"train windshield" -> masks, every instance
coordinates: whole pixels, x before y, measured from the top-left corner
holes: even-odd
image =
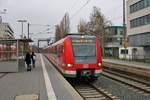
[[[75,59],[75,62],[78,63],[96,63],[96,50],[95,39],[73,39],[72,42],[73,51]]]
[[[96,54],[95,49],[95,44],[73,44],[73,49],[75,58],[76,57],[93,57],[94,55],[94,58]]]

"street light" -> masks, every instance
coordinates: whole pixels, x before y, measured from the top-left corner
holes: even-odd
[[[6,14],[7,9],[3,9],[2,13],[1,11],[0,14]],[[0,23],[2,23],[2,17],[0,15]]]
[[[26,20],[18,20],[18,22],[20,22],[22,26],[22,37],[20,38],[23,38],[23,23],[28,21]]]
[[[124,33],[124,40],[126,40],[126,9],[125,11],[126,7],[126,0],[123,0],[123,25],[124,31],[123,29]]]
[[[123,24],[124,38],[123,45],[125,49],[125,60],[126,58],[127,50],[128,44],[127,40],[126,27],[126,0],[123,0]]]

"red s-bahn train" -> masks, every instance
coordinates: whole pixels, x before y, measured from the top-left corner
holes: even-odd
[[[84,76],[92,78],[91,77],[97,78],[102,71],[102,61],[101,46],[100,39],[97,37],[92,35],[78,34],[69,34],[64,38],[51,45],[44,49],[43,50],[44,53],[47,57],[53,64],[57,66],[57,67],[62,73],[65,77],[68,77],[75,78]]]

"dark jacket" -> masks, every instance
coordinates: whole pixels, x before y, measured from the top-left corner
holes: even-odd
[[[30,53],[27,53],[25,59],[26,64],[31,64],[31,57]]]
[[[32,52],[31,57],[32,61],[35,61],[35,58],[36,56],[34,52]]]

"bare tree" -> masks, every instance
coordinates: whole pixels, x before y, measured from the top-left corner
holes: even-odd
[[[70,14],[66,13],[65,14],[61,21],[59,25],[56,25],[55,30],[55,40],[57,41],[64,37],[68,32],[69,34],[70,28],[70,22],[69,15]]]
[[[64,17],[64,32],[66,32],[66,33],[70,32],[70,23],[69,14],[67,12]]]
[[[105,40],[108,38],[104,36],[106,36],[105,33],[105,28],[109,26],[110,24],[111,26],[111,22],[107,20],[101,12],[100,8],[94,7],[93,8],[93,12],[91,14],[90,18],[91,28],[88,28],[92,30],[89,30],[92,34],[97,35],[101,37],[102,49],[103,55],[103,57],[105,52],[104,51],[105,44]]]
[[[104,51],[105,41],[107,37],[106,38],[104,32],[105,34],[105,27],[112,25],[111,24],[111,22],[107,20],[101,12],[100,8],[96,7],[93,7],[93,10],[90,16],[90,21],[85,25],[83,26],[87,26],[83,28],[87,30],[84,30],[86,34],[92,34],[98,36],[102,37],[101,38],[102,47],[103,55],[104,57]]]
[[[64,37],[70,30],[70,25],[69,14],[67,13],[66,12],[61,22],[61,25],[60,23],[62,37]]]
[[[83,20],[80,20],[80,22],[78,26],[78,32],[82,33],[86,33],[87,31],[87,25],[86,27],[87,23]]]
[[[57,41],[61,39],[61,33],[60,35],[61,31],[60,27],[61,26],[57,25],[55,27],[55,41]]]

